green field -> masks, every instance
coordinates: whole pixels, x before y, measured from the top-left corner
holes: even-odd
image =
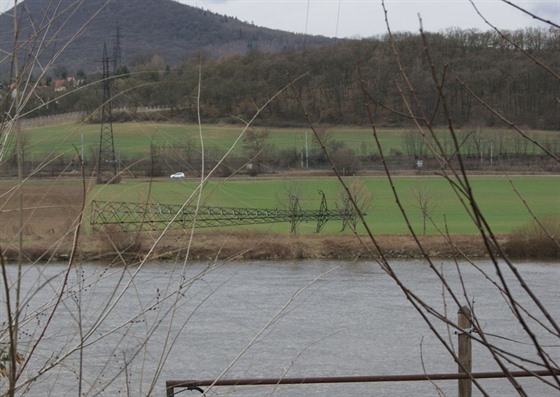
[[[226,150],[232,146],[243,130],[242,126],[210,124],[203,125],[200,134],[197,124],[185,124],[142,122],[130,122],[126,123],[113,123],[113,131],[116,155],[121,159],[149,155],[151,143],[174,145],[182,143],[193,142],[200,146],[200,135],[206,148],[215,147]],[[23,128],[25,138],[27,155],[38,156],[68,152],[74,154],[75,148],[82,149],[86,160],[98,152],[101,125],[95,124],[84,124],[72,122],[36,127]],[[365,156],[378,153],[370,128],[346,127],[328,127],[327,132],[328,139],[342,141],[360,156]],[[270,134],[268,142],[278,150],[292,148],[299,150],[307,145],[310,149],[313,144],[313,132],[308,128],[269,128]],[[378,134],[384,153],[389,154],[395,151],[404,151],[404,135],[410,130],[380,128]],[[530,133],[541,141],[555,142],[559,139],[556,131],[534,131]],[[493,136],[499,136],[509,145],[514,145],[514,139],[519,136],[511,131],[490,130]],[[241,140],[233,152],[239,154],[242,150]],[[437,133],[443,136],[446,131],[442,130]],[[444,143],[449,141],[449,138],[441,138]],[[265,127],[253,127],[257,130],[261,130]]]
[[[537,217],[560,216],[560,176],[488,177],[471,177],[472,189],[485,216],[495,233],[508,233],[530,221],[531,216],[514,190],[513,185]],[[321,178],[289,178],[212,180],[203,188],[202,205],[213,206],[255,208],[282,208],[285,204],[288,191],[299,190],[302,209],[319,209],[320,201],[319,189],[325,192],[330,209],[334,209],[339,183],[335,178],[325,177]],[[401,201],[413,226],[418,233],[422,233],[422,216],[413,197],[413,192],[421,184],[424,190],[434,193],[434,210],[432,216],[438,227],[451,233],[475,233],[476,229],[457,197],[446,181],[438,177],[396,177],[394,182]],[[179,204],[189,199],[198,185],[198,180],[168,180],[142,181],[129,179],[115,185],[96,186],[90,193],[89,199],[119,201],[142,202],[149,198],[154,202],[169,204]],[[373,199],[366,218],[373,231],[379,234],[407,234],[407,229],[386,178],[380,177],[358,178],[365,184]],[[261,230],[280,231],[289,231],[289,224],[250,226]],[[323,233],[339,232],[341,225],[339,220],[326,223]],[[303,233],[312,233],[316,225],[303,223],[297,230]],[[428,224],[427,233],[436,233],[436,228]]]
[[[178,143],[195,142],[199,147],[201,134],[197,125],[191,124],[156,123],[144,122],[138,123],[130,122],[128,123],[113,123],[113,130],[115,149],[123,157],[143,156],[148,155],[152,142],[161,145],[173,145]],[[47,126],[28,128],[24,130],[25,138],[28,145],[27,152],[34,155],[72,151],[76,148],[80,148],[83,144],[85,156],[98,149],[101,125],[93,124],[65,123]],[[333,127],[328,131],[332,139],[343,141],[359,154],[367,154],[375,151],[371,130],[364,128]],[[301,149],[307,144],[310,148],[313,143],[312,131],[305,128],[269,128],[270,136],[268,142],[278,149],[293,148]],[[243,130],[243,126],[223,125],[203,125],[202,130],[202,137],[205,147],[217,147],[226,150],[232,146]],[[381,130],[380,134],[383,143],[387,148],[396,147],[401,148],[403,130]],[[239,153],[242,149],[240,143],[234,151]],[[259,130],[264,128],[254,127]]]

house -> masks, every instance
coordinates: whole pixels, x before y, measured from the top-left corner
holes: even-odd
[[[64,79],[57,79],[53,81],[53,87],[55,92],[62,92],[66,90],[68,86],[73,87],[77,86],[76,85],[76,81],[73,76],[69,76]]]
[[[61,79],[57,79],[53,81],[53,87],[55,92],[61,92],[66,90],[66,85],[65,87],[66,81],[66,80]]]

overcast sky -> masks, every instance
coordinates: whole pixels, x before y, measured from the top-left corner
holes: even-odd
[[[331,37],[367,37],[386,33],[386,28],[381,0],[174,0],[186,4],[207,9],[217,13],[236,17],[241,20],[261,26],[294,32],[325,35]],[[490,29],[478,15],[469,0],[385,0],[392,31],[408,31],[417,32],[419,28],[419,13],[425,30],[437,32],[451,27],[467,28]],[[502,29],[512,29],[531,26],[543,26],[528,16],[499,0],[474,0],[474,3],[491,23]],[[512,0],[513,3],[557,24],[560,24],[560,0],[533,1],[529,0]]]
[[[210,10],[217,13],[236,17],[241,20],[260,26],[300,33],[317,34],[333,37],[367,37],[386,33],[386,28],[381,0],[173,0],[186,4]],[[436,32],[452,27],[466,28],[489,29],[468,0],[385,0],[392,30],[417,32],[419,28],[419,13],[422,19],[424,30]],[[480,11],[493,24],[502,29],[513,29],[534,26],[545,26],[500,0],[473,0]],[[545,19],[560,25],[560,0],[511,0],[517,5]],[[13,6],[15,0],[0,0],[0,10],[4,11]]]

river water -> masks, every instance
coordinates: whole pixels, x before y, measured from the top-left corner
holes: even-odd
[[[147,263],[141,266],[106,267],[101,264],[86,264],[70,269],[65,282],[65,264],[25,266],[22,279],[25,314],[18,350],[30,358],[21,379],[32,379],[39,371],[45,372],[23,391],[30,396],[92,395],[115,396],[165,395],[165,379],[193,379],[417,374],[456,372],[457,366],[436,336],[393,280],[375,262],[304,261],[260,262],[218,263]],[[462,304],[467,300],[474,302],[475,315],[491,342],[520,356],[538,359],[534,348],[494,283],[498,279],[491,263],[459,264],[439,260],[435,266],[444,275]],[[246,386],[205,388],[209,396],[416,396],[457,395],[457,381],[370,383],[264,387]],[[392,262],[395,273],[418,297],[456,321],[458,306],[444,290],[434,271],[422,261]],[[518,263],[517,269],[556,321],[560,320],[560,263]],[[558,337],[544,330],[525,315],[530,326],[555,362],[560,361],[560,342]],[[486,349],[473,343],[473,371],[498,371],[498,367]],[[519,381],[530,396],[559,396],[558,392],[538,380],[525,378]],[[505,380],[485,380],[480,383],[491,396],[516,395],[512,386]],[[535,313],[535,306],[508,270],[505,277],[512,292],[528,312]],[[428,314],[440,334],[456,347],[457,335]],[[29,353],[48,322],[48,327],[34,353]],[[197,391],[177,390],[181,396],[200,395]],[[62,299],[57,305],[56,296],[64,284]],[[9,267],[11,283],[16,269]],[[475,387],[473,395],[482,395]],[[55,304],[57,309],[49,322]]]

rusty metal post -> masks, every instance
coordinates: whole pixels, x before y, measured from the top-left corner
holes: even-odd
[[[463,306],[459,309],[458,316],[458,327],[460,328],[458,338],[458,345],[459,373],[470,374],[472,373],[472,343],[470,335],[472,328],[472,314],[470,308],[467,306]],[[470,378],[458,379],[458,397],[472,397],[472,382]]]

